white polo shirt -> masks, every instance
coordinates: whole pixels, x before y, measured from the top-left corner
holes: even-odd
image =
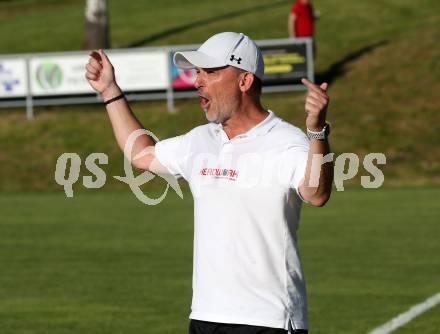
[[[244,324],[288,329],[289,319],[294,329],[308,329],[305,285],[298,252],[296,234],[299,222],[301,202],[297,189],[304,176],[310,142],[301,130],[275,116],[270,110],[269,115],[259,124],[246,133],[229,140],[221,125],[209,124],[197,127],[184,135],[158,142],[155,147],[156,157],[172,174],[185,178],[189,183],[194,199],[194,225],[193,294],[191,319],[224,323]]]

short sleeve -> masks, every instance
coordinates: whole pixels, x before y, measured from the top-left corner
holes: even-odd
[[[291,13],[296,15],[297,17],[300,13],[300,7],[298,3],[296,2],[292,5],[291,9]]]
[[[288,171],[289,180],[288,178],[289,186],[292,188],[299,194],[299,187],[305,176],[305,174],[310,146],[310,142],[306,136],[302,131],[298,130],[298,132],[295,136],[295,139],[290,143],[286,149],[286,157],[287,161],[284,161],[285,167]]]
[[[163,140],[156,143],[155,148],[155,154],[156,158],[163,166],[167,168],[170,173],[171,174],[177,177],[182,177],[186,179],[186,175],[187,149],[187,139],[185,135],[179,136]]]
[[[300,146],[302,147],[298,147],[294,148],[292,153],[294,154],[296,163],[295,164],[295,169],[292,176],[291,183],[292,187],[299,193],[299,187],[301,183],[305,176],[306,167],[307,165],[309,146],[305,147],[306,146]]]

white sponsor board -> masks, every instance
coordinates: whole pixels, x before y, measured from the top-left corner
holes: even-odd
[[[25,59],[0,59],[0,98],[7,98],[22,97],[26,96],[27,89],[26,63]]]
[[[168,52],[164,51],[159,51],[153,52],[142,52],[131,54],[113,53],[109,53],[109,57],[114,66],[116,75],[117,82],[121,86],[123,90],[129,91],[156,90],[167,89],[170,83],[168,66],[169,68],[169,60]]]
[[[93,91],[87,82],[84,76],[84,67],[88,60],[87,54],[82,55],[60,56],[48,56],[32,58],[30,63],[31,75],[31,87],[32,95],[36,96],[47,95],[63,95],[76,94],[93,93]]]
[[[54,56],[44,56],[31,59],[31,88],[33,96],[58,95],[69,95],[95,93],[85,79],[85,66],[89,58],[87,54],[82,55]],[[169,81],[168,76],[168,60],[166,52],[140,52],[132,53],[110,52],[109,57],[115,69],[116,77],[119,86],[125,91],[137,91],[166,89]]]

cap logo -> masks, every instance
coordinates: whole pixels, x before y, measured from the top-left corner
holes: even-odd
[[[235,58],[235,56],[233,55],[231,55],[230,60],[231,62],[235,60],[237,63],[237,64],[241,64],[242,57],[241,59],[241,57],[239,58]]]

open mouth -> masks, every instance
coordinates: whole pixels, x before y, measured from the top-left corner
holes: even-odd
[[[199,95],[200,101],[200,105],[203,110],[208,110],[210,104],[210,100],[207,98],[201,95]]]

